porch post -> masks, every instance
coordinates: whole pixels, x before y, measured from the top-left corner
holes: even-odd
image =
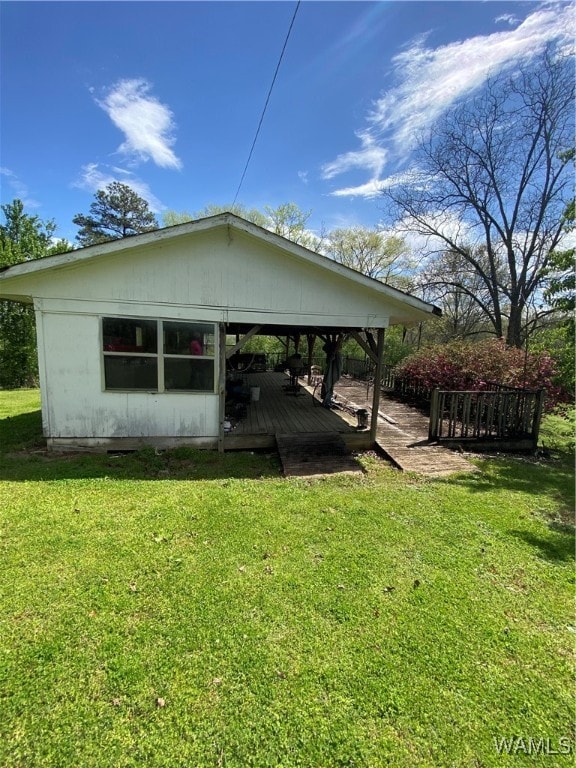
[[[219,323],[219,334],[218,349],[219,355],[218,378],[219,414],[218,451],[224,453],[224,433],[226,385],[226,323]]]
[[[313,356],[313,352],[315,344],[316,339],[316,335],[312,334],[307,334],[308,351],[307,368],[307,384],[310,385],[311,383],[311,368]]]
[[[377,334],[376,363],[374,374],[373,399],[372,404],[372,411],[370,427],[370,439],[372,446],[376,442],[378,415],[380,396],[382,372],[382,364],[384,345],[384,328],[379,328]]]

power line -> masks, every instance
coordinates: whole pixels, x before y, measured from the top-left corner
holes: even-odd
[[[266,99],[250,151],[232,204],[235,205],[237,199],[245,177],[258,137],[267,108],[275,83],[284,54],[287,46],[294,23],[300,4],[301,0],[298,0],[282,49],[276,68]]]

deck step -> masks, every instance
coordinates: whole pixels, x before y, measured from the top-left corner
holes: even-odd
[[[361,465],[354,459],[340,434],[335,432],[324,432],[320,433],[276,434],[276,441],[285,476],[307,476],[362,472]]]

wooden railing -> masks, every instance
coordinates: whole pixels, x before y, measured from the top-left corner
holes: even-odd
[[[373,377],[374,364],[367,358],[355,358],[348,356],[342,356],[342,373],[352,376],[357,379],[364,380]]]
[[[430,402],[432,390],[416,379],[402,376],[398,376],[393,379],[393,387],[394,392],[400,399],[414,401],[418,404],[426,405]]]
[[[445,391],[437,389],[432,391],[430,407],[429,440],[448,443],[460,443],[473,442],[476,446],[480,443],[501,444],[502,449],[536,449],[546,390],[525,390],[500,385],[491,391]]]
[[[396,367],[389,365],[382,365],[381,389],[383,390],[390,391],[394,390],[395,386],[396,379],[394,371]]]

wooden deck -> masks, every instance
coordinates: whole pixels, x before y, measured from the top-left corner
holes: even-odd
[[[313,404],[311,391],[303,385],[299,396],[287,394],[283,387],[290,382],[284,373],[267,372],[244,375],[245,386],[260,386],[260,399],[250,403],[246,417],[235,424],[232,431],[225,436],[225,449],[277,448],[277,434],[289,435],[339,433],[347,447],[352,450],[370,449],[369,432],[356,430],[357,420],[354,415],[343,410],[329,410]],[[400,469],[430,476],[441,476],[460,472],[475,471],[476,467],[461,454],[450,449],[428,443],[428,418],[416,409],[382,395],[378,417],[377,447]],[[336,387],[337,400],[354,408],[365,408],[371,412],[372,390],[365,383],[350,378],[342,378]]]
[[[276,448],[276,434],[329,433],[340,433],[346,445],[352,449],[368,448],[369,437],[366,432],[358,432],[354,427],[356,419],[345,420],[339,413],[313,404],[312,394],[303,387],[300,395],[288,394],[284,388],[289,382],[288,376],[283,373],[267,372],[247,374],[242,377],[246,387],[260,387],[260,396],[258,400],[249,404],[246,416],[233,425],[232,431],[225,435],[225,449]]]
[[[476,467],[461,454],[447,447],[435,445],[428,442],[428,431],[429,419],[417,409],[386,396],[382,393],[379,410],[376,442],[379,448],[399,469],[429,476],[442,476],[462,472],[477,471]],[[372,389],[367,389],[367,384],[349,379],[343,379],[336,385],[336,393],[348,402],[371,411],[372,397]]]

